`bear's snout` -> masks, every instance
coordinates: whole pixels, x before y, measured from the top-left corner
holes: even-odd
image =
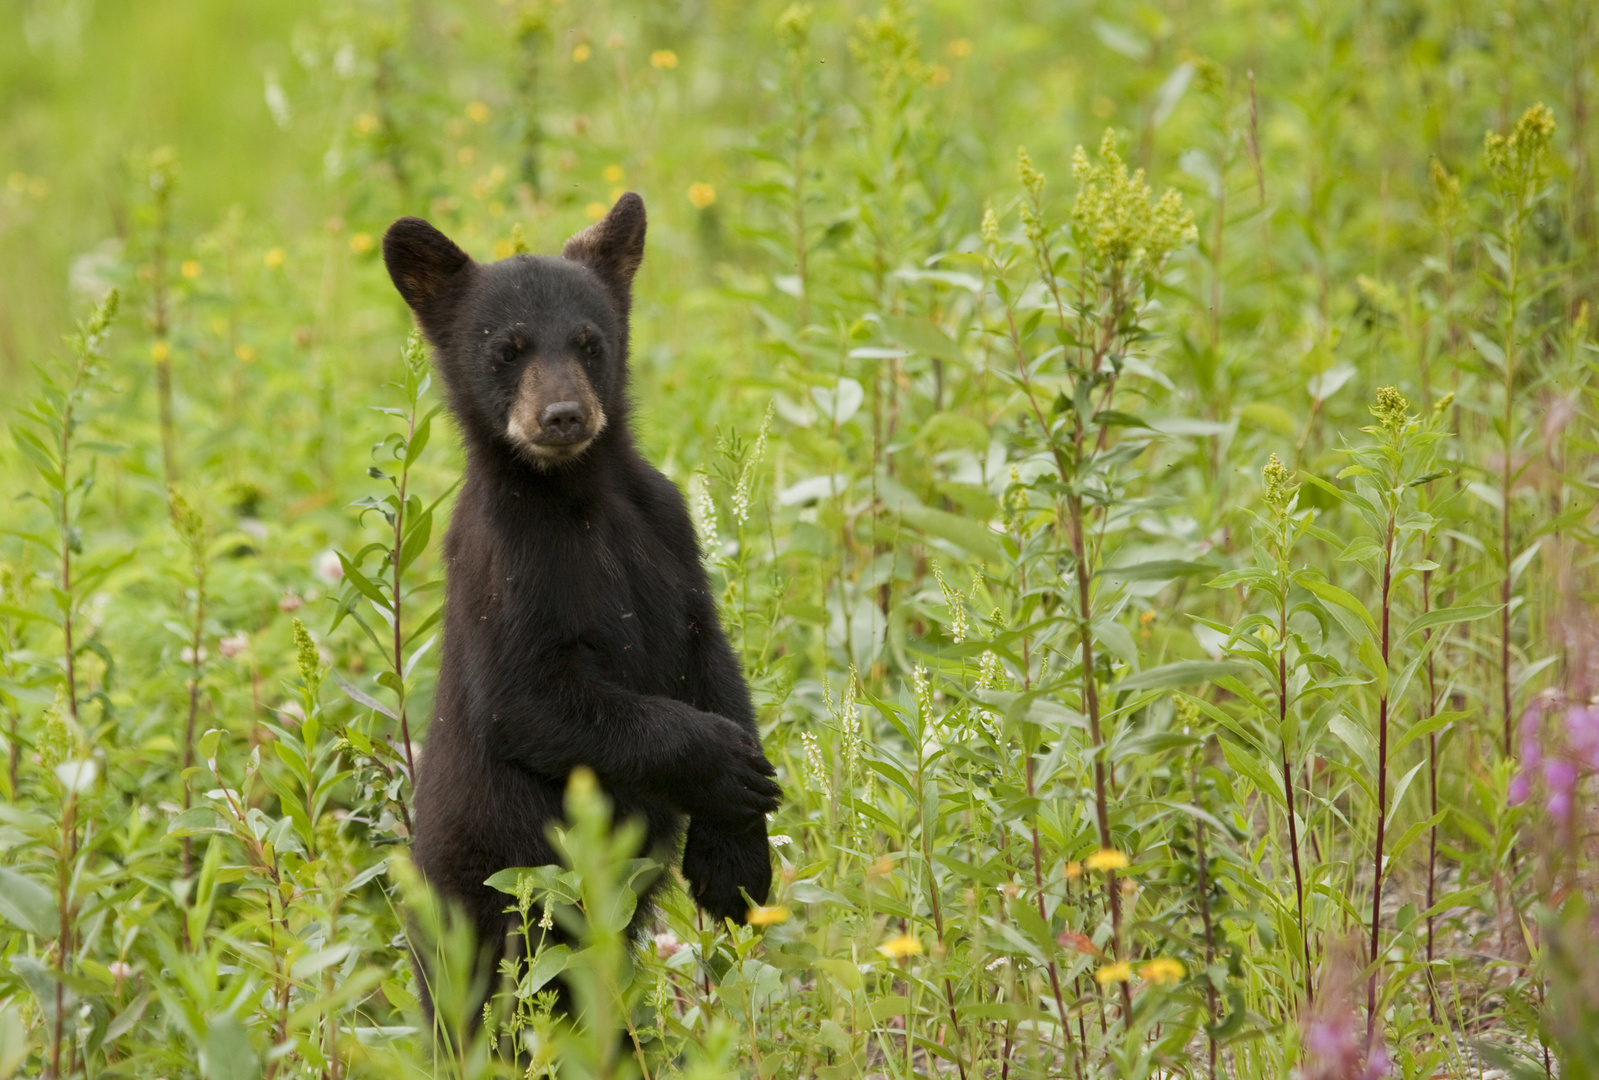
[[[570,460],[581,454],[606,426],[607,418],[593,387],[580,365],[570,362],[535,360],[523,370],[508,417],[506,436],[537,466],[542,468]]]
[[[546,406],[540,418],[540,425],[550,443],[571,443],[586,437],[588,424],[587,410],[577,401],[564,401]]]

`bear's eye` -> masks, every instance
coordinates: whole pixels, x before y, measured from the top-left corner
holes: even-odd
[[[517,360],[522,351],[520,342],[513,339],[508,339],[500,342],[494,347],[494,359],[501,364],[509,364]]]

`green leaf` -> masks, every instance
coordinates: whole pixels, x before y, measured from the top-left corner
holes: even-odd
[[[1183,577],[1212,572],[1216,569],[1214,565],[1183,560],[1149,560],[1135,564],[1103,568],[1098,572],[1100,576],[1110,579],[1131,582],[1154,581],[1168,581]]]
[[[1306,580],[1302,582],[1306,589],[1319,598],[1355,615],[1363,622],[1373,640],[1380,635],[1377,625],[1368,609],[1359,600],[1346,590],[1327,582]]]
[[[1442,608],[1424,613],[1411,621],[1401,633],[1398,640],[1402,641],[1415,633],[1441,626],[1451,625],[1483,618],[1496,613],[1501,609],[1501,605],[1475,605]]]
[[[549,982],[566,969],[572,956],[570,946],[558,944],[540,950],[529,967],[518,990],[521,995],[532,995],[544,988]]]
[[[1177,662],[1145,670],[1118,682],[1115,686],[1116,690],[1131,691],[1164,690],[1206,682],[1225,676],[1237,676],[1246,674],[1252,669],[1249,664],[1237,661],[1207,661],[1193,660]]]
[[[219,834],[232,835],[233,830],[217,811],[207,806],[199,806],[182,812],[172,819],[168,826],[167,835],[171,837],[184,837],[205,834]]]
[[[259,1060],[244,1027],[233,1014],[224,1014],[210,1019],[206,1027],[199,1055],[200,1073],[207,1080],[255,1080],[260,1074]]]
[[[13,925],[43,938],[53,939],[60,930],[60,918],[55,896],[49,888],[9,867],[0,867],[0,915]]]
[[[1355,753],[1367,775],[1374,776],[1376,772],[1376,752],[1375,747],[1368,733],[1359,725],[1346,715],[1341,713],[1329,722],[1328,728]]]

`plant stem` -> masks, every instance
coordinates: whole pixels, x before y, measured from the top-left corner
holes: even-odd
[[[1367,997],[1368,1014],[1366,1044],[1369,1052],[1374,1042],[1377,1016],[1377,990],[1380,972],[1378,965],[1385,834],[1387,807],[1387,777],[1389,697],[1385,686],[1379,697],[1378,788],[1376,838],[1373,872],[1373,894],[1370,936],[1370,960],[1372,970],[1368,980]],[[1395,513],[1390,510],[1385,537],[1381,605],[1381,632],[1380,653],[1385,675],[1389,658],[1392,573],[1395,536]]]

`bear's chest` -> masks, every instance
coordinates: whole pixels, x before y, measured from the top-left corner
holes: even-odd
[[[657,531],[635,513],[613,512],[608,515],[548,522],[500,546],[491,559],[481,628],[492,634],[499,654],[511,663],[535,663],[557,651],[577,655],[598,677],[642,693],[669,693],[681,682],[690,646],[689,583],[675,554],[660,541]]]

